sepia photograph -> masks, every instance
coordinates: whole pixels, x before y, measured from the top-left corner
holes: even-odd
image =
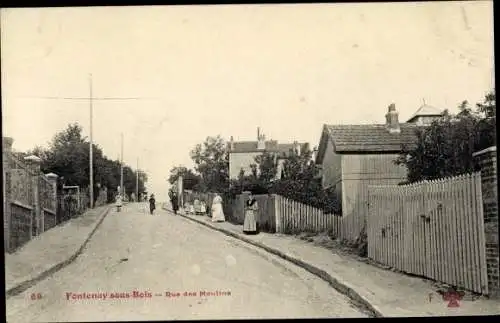
[[[500,316],[500,267],[496,132],[493,1],[421,1],[416,2],[172,5],[0,8],[4,255],[6,321],[11,323],[339,318]]]

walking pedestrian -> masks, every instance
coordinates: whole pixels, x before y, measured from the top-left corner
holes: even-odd
[[[223,204],[222,206],[223,201],[220,195],[216,194],[212,202],[211,211],[212,209],[212,222],[225,222],[225,216],[223,210]]]
[[[149,201],[150,207],[150,213],[152,216],[156,207],[155,204],[155,199],[154,194],[151,194]]]
[[[122,203],[122,199],[121,194],[117,194],[115,200],[115,204],[117,208],[117,212],[120,212],[121,211]]]
[[[175,213],[176,215],[179,208],[179,204],[178,197],[175,193],[172,198],[172,202],[171,200],[173,211],[174,211],[174,215]]]
[[[249,198],[245,204],[245,213],[243,229],[243,233],[248,234],[257,234],[258,232],[257,228],[256,215],[255,213],[258,211],[258,204],[256,200],[253,196],[251,192],[250,191]]]

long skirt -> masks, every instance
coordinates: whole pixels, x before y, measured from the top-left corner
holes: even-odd
[[[218,203],[217,203],[212,206],[212,222],[224,222],[225,220],[225,216],[223,211],[222,204]]]
[[[257,226],[255,214],[253,210],[247,210],[245,214],[243,229],[243,232],[247,234],[256,234],[257,232]]]

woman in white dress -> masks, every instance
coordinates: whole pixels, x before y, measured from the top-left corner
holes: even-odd
[[[225,216],[223,212],[223,208],[222,203],[223,201],[221,197],[217,194],[214,198],[212,204],[211,210],[212,216],[212,222],[224,222],[225,220]]]
[[[243,233],[248,234],[258,234],[256,218],[256,213],[258,210],[258,204],[256,200],[252,195],[250,192],[249,197],[250,198],[246,201],[245,206],[245,214],[243,228]]]
[[[120,212],[121,211],[122,203],[122,198],[121,194],[117,194],[115,199],[115,203],[117,210],[117,212]]]

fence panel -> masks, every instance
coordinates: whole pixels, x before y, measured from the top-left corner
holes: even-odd
[[[449,178],[401,186],[369,186],[369,204],[367,223],[368,249],[368,257],[376,261],[400,270],[430,278],[479,293],[487,294],[487,283],[484,239],[484,228],[481,189],[481,178],[478,172]]]

